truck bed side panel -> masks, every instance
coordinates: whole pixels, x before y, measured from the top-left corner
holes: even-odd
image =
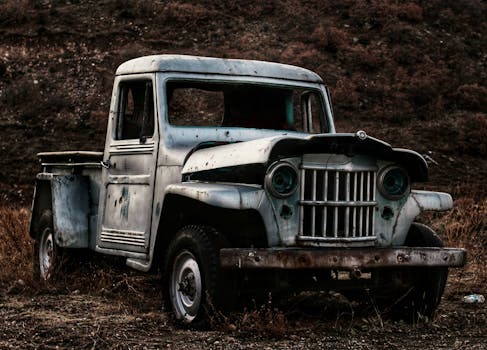
[[[56,242],[60,247],[81,248],[87,248],[89,243],[89,227],[88,214],[90,210],[89,205],[89,178],[86,176],[63,175],[53,177],[52,182],[52,195],[53,201],[52,205],[53,213],[53,222]]]

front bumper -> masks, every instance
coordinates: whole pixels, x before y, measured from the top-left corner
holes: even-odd
[[[322,249],[274,248],[251,249],[247,248],[226,248],[220,250],[220,259],[222,267],[238,269],[258,269],[262,268],[279,269],[342,269],[346,270],[363,269],[371,269],[393,267],[461,267],[465,265],[466,259],[466,250],[458,248],[436,248],[414,247],[399,247],[395,248],[356,248],[348,249],[344,248]]]

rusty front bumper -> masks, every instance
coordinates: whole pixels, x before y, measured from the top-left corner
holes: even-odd
[[[251,268],[294,269],[318,268],[329,269],[369,269],[389,267],[419,267],[423,266],[448,267],[462,267],[466,261],[466,250],[458,248],[435,248],[413,247],[392,248],[318,249],[274,248],[258,249],[236,248],[221,249],[220,253],[221,267],[228,268],[244,269]]]

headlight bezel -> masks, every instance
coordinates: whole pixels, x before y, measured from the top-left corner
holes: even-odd
[[[270,166],[266,174],[265,179],[265,187],[270,194],[275,197],[280,199],[289,197],[293,195],[296,191],[299,186],[299,173],[297,169],[294,165],[289,162],[285,161],[278,161]],[[285,168],[291,172],[287,173],[290,174],[292,178],[292,186],[287,186],[285,187],[292,187],[284,192],[281,192],[276,189],[274,176],[279,175],[279,172],[283,172]]]
[[[392,200],[397,200],[402,198],[410,192],[411,187],[411,183],[409,175],[407,171],[403,167],[396,164],[392,164],[380,170],[378,178],[378,188],[380,193],[384,198]],[[399,184],[395,183],[390,185],[388,185],[391,176],[397,176],[398,172],[401,176],[403,183]],[[392,191],[386,188],[391,186],[396,187],[400,186],[400,193],[398,190]],[[392,174],[392,172],[396,172],[396,175]]]

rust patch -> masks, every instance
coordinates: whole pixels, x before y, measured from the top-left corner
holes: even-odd
[[[465,264],[466,256],[465,250],[453,248],[404,248],[346,249],[307,249],[285,248],[254,249],[234,248],[221,249],[220,254],[221,266],[228,268],[261,268],[294,269],[321,268],[328,269],[346,269],[350,270],[402,266],[431,266],[460,267]]]

